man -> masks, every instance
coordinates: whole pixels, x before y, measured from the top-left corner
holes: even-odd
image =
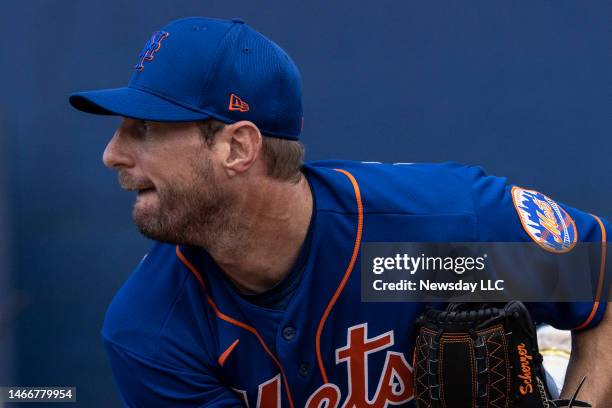
[[[610,225],[602,219],[565,206],[561,207],[566,242],[532,232],[541,224],[523,228],[531,215],[515,207],[517,194],[535,203],[535,191],[507,187],[503,179],[486,176],[480,169],[452,164],[399,166],[338,161],[302,164],[303,150],[299,140],[302,123],[300,75],[290,58],[275,44],[240,21],[189,18],[173,22],[153,34],[140,55],[128,88],[76,93],[69,98],[73,106],[86,112],[123,116],[123,120],[104,152],[104,164],[118,171],[121,187],[138,193],[132,215],[142,234],[158,241],[119,292],[108,311],[102,332],[122,398],[128,407],[187,406],[315,407],[413,405],[411,354],[414,347],[413,321],[425,309],[422,303],[361,303],[359,277],[362,242],[468,241],[535,241],[548,251],[569,251],[577,240],[603,242]],[[612,361],[607,351],[612,322],[598,296],[597,302],[536,304],[530,310],[536,319],[563,329],[575,329],[575,346],[566,384],[571,391],[588,367],[590,377],[580,397],[601,406],[612,397]]]

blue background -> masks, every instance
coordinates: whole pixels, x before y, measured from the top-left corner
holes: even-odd
[[[0,96],[0,376],[0,385],[77,385],[79,406],[107,407],[120,405],[99,335],[104,312],[113,295],[151,245],[131,225],[132,196],[118,189],[115,174],[103,167],[100,154],[119,120],[82,114],[70,108],[66,97],[75,90],[121,86],[127,83],[138,53],[151,34],[170,20],[190,15],[240,17],[283,47],[301,68],[305,106],[304,140],[308,159],[342,158],[369,161],[456,161],[482,165],[489,173],[507,176],[511,182],[541,191],[559,201],[609,217],[612,212],[611,160],[612,102],[611,3],[603,1],[427,1],[390,2],[306,1],[80,1],[5,0],[0,15],[0,69],[3,87]]]

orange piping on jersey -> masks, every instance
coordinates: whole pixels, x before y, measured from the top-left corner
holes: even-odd
[[[218,359],[218,362],[221,367],[223,366],[226,360],[237,345],[239,343],[239,339],[236,339],[220,356]]]
[[[222,313],[218,308],[210,296],[206,293],[207,302],[214,311],[218,318],[243,329],[255,335],[266,352],[273,361],[281,373],[284,385],[287,395],[290,407],[290,408],[294,408],[293,398],[290,390],[286,374],[280,362],[270,350],[261,336],[255,328]],[[176,247],[176,255],[182,262],[192,273],[200,283],[203,289],[206,290],[206,287],[202,277],[196,268],[188,260],[181,251],[178,245]]]
[[[363,208],[360,189],[356,180],[352,174],[347,171],[340,169],[333,169],[345,175],[350,181],[354,189],[356,202],[358,211],[358,218],[357,231],[352,256],[343,278],[326,308],[319,323],[316,334],[316,350],[317,360],[324,383],[328,383],[328,379],[323,362],[321,352],[320,338],[326,321],[339,296],[343,290],[351,274],[357,259],[360,248],[363,228]]]
[[[182,262],[192,273],[196,278],[204,289],[206,289],[206,287],[205,283],[203,279],[200,275],[197,270],[188,260],[182,253],[179,246],[177,244],[175,251],[177,256]]]
[[[579,330],[584,328],[588,326],[592,321],[597,311],[599,306],[601,293],[602,291],[605,271],[606,261],[606,244],[607,240],[605,227],[599,217],[591,214],[599,224],[601,231],[601,238],[602,248],[601,263],[599,275],[596,295],[592,310],[586,320],[581,324],[572,330]]]

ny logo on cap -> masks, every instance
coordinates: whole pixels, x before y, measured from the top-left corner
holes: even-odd
[[[134,68],[138,71],[142,71],[144,68],[144,61],[152,61],[156,52],[160,49],[162,41],[169,36],[169,33],[164,31],[155,31],[151,37],[145,45],[142,51],[140,52],[138,61]]]

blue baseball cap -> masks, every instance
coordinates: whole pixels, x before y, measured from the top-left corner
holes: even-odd
[[[116,115],[142,120],[165,122],[187,122],[213,118],[226,123],[232,123],[242,120],[252,121],[263,134],[287,139],[298,140],[302,129],[303,117],[300,74],[294,62],[279,46],[238,19],[228,20],[194,17],[173,21],[153,34],[140,53],[131,78],[127,87],[73,93],[69,99],[72,106],[84,112],[107,115]]]

